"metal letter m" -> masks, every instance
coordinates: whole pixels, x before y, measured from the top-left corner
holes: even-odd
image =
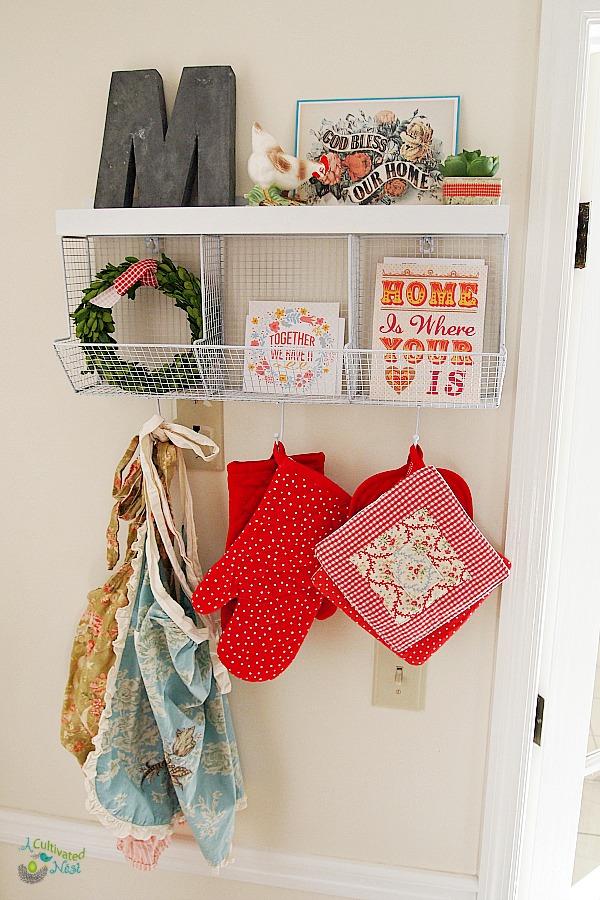
[[[168,126],[162,78],[155,69],[112,73],[94,207],[99,208],[133,207],[136,182],[138,207],[174,207],[191,205],[194,188],[197,184],[197,205],[202,206],[232,206],[235,201],[235,74],[229,65],[183,68],[170,122]]]

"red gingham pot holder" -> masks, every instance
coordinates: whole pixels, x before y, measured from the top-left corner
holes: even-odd
[[[399,481],[425,465],[420,446],[411,445],[406,466],[376,474],[365,480],[354,492],[349,509],[349,518],[377,499]],[[456,633],[486,598],[484,596],[470,607],[424,637],[402,651],[402,659],[412,665],[422,665]],[[313,584],[339,608],[360,626],[387,646],[386,642],[374,630],[348,601],[323,568],[319,567],[313,577]],[[458,500],[469,516],[473,519],[473,505],[470,490],[463,478],[453,471],[442,468],[436,469],[448,484]],[[510,567],[510,563],[505,559],[506,564]]]
[[[323,568],[372,632],[398,655],[480,601],[508,576],[508,566],[472,522],[439,472],[434,467],[423,467],[401,481],[318,544],[315,553]]]

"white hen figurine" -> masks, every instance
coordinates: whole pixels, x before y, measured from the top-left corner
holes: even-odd
[[[322,157],[320,162],[299,159],[285,153],[272,135],[264,131],[259,123],[254,122],[252,129],[252,153],[248,161],[248,173],[255,184],[262,189],[266,204],[277,205],[268,192],[268,188],[274,187],[281,191],[293,191],[313,175],[320,179],[325,175],[329,167],[326,157]],[[293,203],[297,201],[287,199]]]

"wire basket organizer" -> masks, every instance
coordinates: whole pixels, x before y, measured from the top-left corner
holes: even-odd
[[[119,233],[89,234],[61,238],[68,313],[75,309],[94,276],[108,261],[117,264],[128,256],[160,258],[161,253],[197,275],[202,285],[202,339],[192,343],[186,315],[155,288],[137,288],[135,300],[125,298],[113,308],[116,344],[83,344],[77,339],[72,318],[69,337],[54,342],[55,349],[74,390],[81,394],[136,394],[194,399],[348,403],[408,406],[498,407],[507,358],[504,343],[508,239],[504,225],[485,232],[468,229],[470,215],[477,227],[477,211],[440,206],[427,214],[427,227],[438,214],[444,219],[433,233],[410,231],[410,209],[396,233],[376,230],[382,214],[365,233],[348,232],[338,226],[339,217],[317,234],[301,230],[310,213],[313,223],[326,211],[318,209],[222,209],[225,218],[213,224],[210,210],[203,210],[204,219],[193,222],[198,233],[126,234],[127,217],[108,220],[107,228],[120,220]],[[417,258],[485,259],[488,272],[483,354],[471,353],[468,366],[462,366],[460,392],[447,383],[433,381],[413,352],[413,375],[393,397],[382,399],[376,386],[390,369],[390,353],[370,348],[376,265],[389,256]],[[335,392],[319,393],[319,383],[297,387],[288,380],[276,381],[267,388],[250,374],[246,365],[251,348],[244,346],[248,303],[255,300],[276,301],[282,305],[316,302],[337,302],[345,322],[344,348],[329,351],[330,365],[340,372]],[[253,231],[259,218],[282,225],[281,233]],[[98,213],[135,214],[137,210],[90,210],[87,226]],[[354,214],[360,222],[367,210],[352,210],[346,214],[345,228]],[[398,353],[397,374],[399,378],[407,361]],[[300,220],[297,233],[289,224],[293,212]],[[157,210],[143,210],[144,214],[161,213]]]
[[[198,344],[194,346],[206,391],[200,396],[216,400],[243,400],[327,403],[356,403],[382,405],[478,408],[494,408],[498,406],[506,361],[506,352],[471,354],[470,366],[460,369],[462,377],[447,384],[418,365],[426,357],[426,353],[411,353],[415,374],[412,381],[403,385],[401,398],[381,399],[380,390],[389,366],[389,354],[385,351],[348,348],[329,351],[334,359],[330,365],[341,369],[341,388],[337,394],[322,394],[317,383],[298,389],[274,379],[267,393],[259,378],[249,375],[245,363],[247,354],[252,354],[252,347]],[[267,361],[276,371],[277,363],[270,351],[265,350]]]
[[[75,391],[88,394],[137,394],[193,397],[203,389],[202,378],[193,349],[186,314],[170,299],[151,287],[139,287],[133,301],[126,297],[113,308],[117,344],[85,344],[76,339],[74,321],[69,317],[70,336],[54,343],[55,350]],[[220,243],[218,238],[210,235],[118,236],[94,235],[83,237],[62,237],[62,250],[68,315],[76,309],[95,274],[108,263],[118,264],[129,256],[160,259],[162,253],[199,276],[202,287],[202,340],[222,341],[222,312],[220,274]]]

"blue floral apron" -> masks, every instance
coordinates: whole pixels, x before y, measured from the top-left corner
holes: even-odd
[[[199,572],[187,479],[180,448],[180,485],[188,540],[172,531],[170,504],[156,473],[151,471],[151,441],[158,431],[153,419],[154,428],[139,437],[147,500],[159,534],[178,537],[183,564],[179,566],[170,540],[163,544],[160,560],[155,530],[150,519],[137,544],[129,607],[121,611],[120,632],[115,644],[116,662],[109,675],[105,707],[94,749],[84,765],[89,808],[116,836],[140,839],[171,834],[176,821],[184,816],[208,864],[217,867],[226,862],[231,849],[235,811],[245,805],[241,771],[227,697],[230,679],[216,656],[216,621],[203,620],[204,628],[197,627],[189,596]],[[183,587],[177,600],[169,583],[169,576]],[[159,431],[159,439],[175,440],[176,435]]]

